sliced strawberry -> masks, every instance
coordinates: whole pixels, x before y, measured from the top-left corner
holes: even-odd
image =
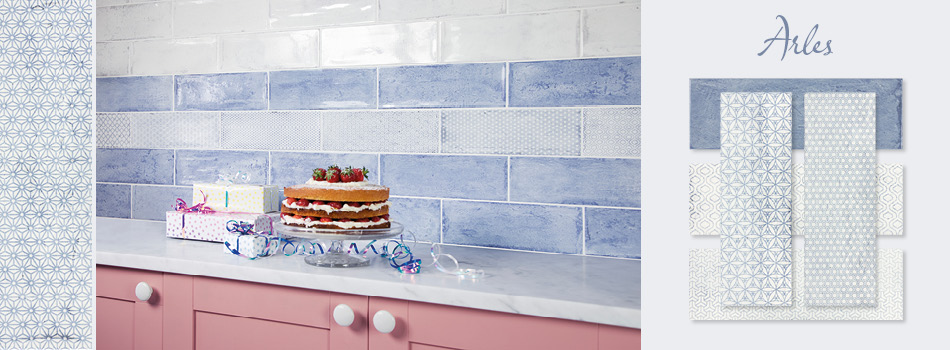
[[[322,201],[314,201],[311,203],[314,203],[316,205],[323,205],[326,203]]]
[[[363,206],[364,204],[360,202],[354,202],[349,204],[352,206],[358,208]]]
[[[340,222],[350,222],[351,220],[352,219],[348,219],[344,218],[345,219],[339,219]]]
[[[320,222],[331,222],[334,220],[328,217],[321,217],[320,220]]]
[[[382,218],[377,216],[378,217],[373,217],[370,219],[374,222],[378,222],[382,220]]]
[[[307,206],[310,204],[310,201],[306,199],[299,199],[294,203],[298,206],[306,207]]]
[[[371,220],[368,218],[362,218],[356,221],[360,222],[368,222]]]
[[[294,215],[293,218],[296,219],[300,219],[303,217],[299,215]]]
[[[382,216],[383,219],[388,220],[389,220],[389,214],[386,214]]]
[[[328,205],[335,209],[341,209],[343,206],[344,205],[340,202],[330,202],[326,204]]]
[[[286,199],[286,203],[288,206],[296,202],[296,200],[295,198],[287,197]]]
[[[285,213],[280,213],[280,217],[283,218],[291,214]]]

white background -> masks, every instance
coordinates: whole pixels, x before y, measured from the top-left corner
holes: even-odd
[[[647,0],[642,3],[643,93],[643,289],[643,349],[652,349],[818,349],[859,349],[950,348],[947,343],[950,309],[950,233],[946,226],[950,218],[947,154],[950,143],[950,72],[947,68],[950,31],[947,18],[950,8],[946,3],[918,1],[890,2],[826,1],[675,1]],[[878,161],[905,164],[905,237],[878,237],[879,247],[904,249],[905,269],[905,321],[827,321],[819,322],[759,321],[689,321],[688,316],[688,253],[691,248],[718,248],[716,237],[691,237],[688,233],[688,163],[717,161],[719,151],[693,151],[689,149],[689,78],[903,78],[903,150],[878,151]],[[814,23],[820,26],[816,40],[832,40],[833,55],[789,55],[781,62],[775,46],[762,57],[756,55],[779,28],[778,13],[787,17],[792,35],[806,36]],[[801,160],[801,151],[796,151],[796,161]]]

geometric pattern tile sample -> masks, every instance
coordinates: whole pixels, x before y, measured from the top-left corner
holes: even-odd
[[[259,112],[249,111],[247,112],[222,112],[221,117],[221,147],[227,149],[284,150],[322,150],[321,129],[322,117],[319,111],[305,111]]]
[[[581,155],[589,157],[640,157],[641,149],[641,107],[622,107],[620,108],[585,108],[583,119],[583,145]]]
[[[144,113],[97,113],[97,148],[160,148],[164,149],[175,148],[218,148],[218,113],[196,112],[148,112]]]
[[[581,109],[485,109],[465,110],[447,110],[442,112],[442,152],[448,153],[547,155],[579,156],[581,152]]]
[[[719,167],[718,163],[699,163],[690,165],[689,216],[689,231],[691,235],[720,235],[719,223],[721,215],[718,208],[721,194]],[[903,234],[903,164],[877,164],[877,235],[882,236],[899,236]],[[804,175],[804,164],[792,164],[792,236],[803,235],[804,188],[802,182]]]
[[[430,110],[414,111],[402,111],[380,110],[379,111],[325,112],[323,116],[323,149],[327,151],[397,152],[418,153],[436,153],[439,149],[439,112]]]
[[[92,348],[93,280],[92,220],[94,215],[93,124],[92,13],[95,4],[88,0],[58,1],[13,0],[0,3],[0,95],[0,241],[0,348],[35,349]]]
[[[792,292],[793,300],[791,306],[775,307],[764,306],[742,307],[724,307],[718,302],[721,264],[719,260],[719,252],[715,249],[695,249],[690,251],[689,274],[689,319],[712,321],[716,320],[737,321],[746,320],[827,321],[862,320],[903,320],[904,301],[903,260],[903,252],[898,249],[880,249],[877,257],[878,267],[877,276],[880,284],[876,294],[877,306],[807,306],[803,299],[803,289],[798,287]],[[802,250],[793,250],[793,285],[802,286],[804,279]]]
[[[720,226],[722,230],[720,252],[724,267],[722,271],[722,306],[787,306],[791,304],[791,114],[791,94],[778,92],[755,92],[751,93],[721,93],[721,126],[720,173],[722,177],[721,211]]]
[[[131,148],[131,130],[130,113],[97,113],[96,118],[96,130],[97,148]]]
[[[804,173],[805,301],[808,306],[872,306],[876,304],[876,218],[877,186],[875,144],[875,93],[808,93],[805,97],[805,169]]]

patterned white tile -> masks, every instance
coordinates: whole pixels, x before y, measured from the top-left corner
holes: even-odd
[[[131,134],[130,115],[127,113],[98,113],[96,119],[96,128],[97,148],[131,148]]]
[[[194,149],[217,148],[219,139],[218,132],[218,113],[212,112],[157,112],[153,113],[130,113],[130,148],[190,148]]]
[[[321,150],[321,112],[315,111],[302,111],[298,112],[223,112],[221,118],[221,140],[222,148],[234,149],[299,150]]]
[[[641,107],[629,107],[627,108],[584,108],[583,156],[608,157],[640,157],[641,147]]]
[[[877,206],[877,229],[879,235],[903,235],[904,193],[903,187],[904,181],[903,165],[899,164],[879,164],[877,170],[878,181],[877,186],[877,193],[878,197]]]
[[[318,44],[319,32],[314,30],[273,33],[259,33],[224,36],[220,37],[220,66],[222,71],[275,70],[295,68],[316,67],[318,63]]]
[[[628,55],[640,55],[641,16],[639,3],[621,6],[590,9],[584,11],[583,45],[583,57]]]
[[[437,48],[438,26],[437,22],[419,22],[404,24],[392,24],[325,29],[321,31],[321,64],[327,66],[342,66],[411,63],[431,63],[436,62],[438,55]]]
[[[721,182],[720,167],[718,163],[702,163],[698,164],[690,164],[689,171],[689,231],[691,235],[721,235],[720,225],[721,217],[720,207],[721,201]]]
[[[174,31],[176,37],[186,37],[206,34],[225,33],[233,33],[262,30],[266,29],[269,21],[267,0],[200,0],[198,1],[176,1],[174,9]]]
[[[96,40],[101,41],[172,37],[172,23],[171,2],[134,4],[96,8],[97,14]]]
[[[505,0],[482,0],[476,1],[464,0],[379,0],[379,19],[385,21],[396,21],[433,18],[499,14],[504,13]]]
[[[579,11],[553,13],[471,18],[447,20],[443,22],[442,47],[442,57],[445,62],[499,61],[510,60],[535,59],[571,58],[579,56]]]
[[[270,22],[271,28],[288,28],[363,23],[374,21],[376,16],[376,0],[350,0],[345,3],[335,0],[270,0]]]
[[[548,10],[589,7],[627,3],[632,3],[639,4],[640,0],[508,0],[508,10],[510,13],[543,11]]]
[[[211,73],[216,71],[217,53],[217,46],[215,37],[205,37],[203,38],[137,41],[132,44],[133,48],[131,59],[131,70],[134,75],[154,75]]]
[[[105,42],[96,44],[96,74],[99,76],[111,76],[126,75],[129,73],[130,45],[128,42]]]
[[[382,110],[380,111],[325,112],[323,122],[324,150],[335,151],[403,152],[414,153],[438,153],[439,141],[439,111],[396,111]]]
[[[535,155],[580,155],[580,131],[581,109],[477,109],[475,110],[442,110],[442,153],[502,154]]]

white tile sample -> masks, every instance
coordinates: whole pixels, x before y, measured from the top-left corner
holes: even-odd
[[[117,76],[129,74],[130,42],[102,42],[96,44],[96,76]]]
[[[472,110],[443,110],[442,115],[442,153],[498,154],[539,155],[552,155],[575,156],[580,155],[580,139],[581,109],[474,109]]]
[[[720,206],[721,202],[721,176],[719,163],[699,163],[689,165],[689,231],[691,235],[706,235],[717,236],[721,234],[720,224],[721,220]],[[795,211],[793,206],[793,217]],[[793,224],[793,234],[795,233]]]
[[[583,12],[583,57],[631,55],[640,55],[641,19],[640,4],[631,4],[622,6],[588,9]]]
[[[321,64],[327,66],[343,66],[388,64],[433,63],[438,59],[437,41],[438,33],[438,24],[434,22],[419,22],[406,24],[392,24],[339,28],[333,28],[321,30]]]
[[[219,143],[218,128],[218,112],[153,112],[149,113],[129,113],[130,127],[130,148],[147,148],[158,149],[181,148],[200,149],[217,148]]]
[[[199,38],[175,39],[136,41],[132,45],[131,68],[133,75],[197,74],[204,73],[212,73],[217,71],[217,45],[214,37],[203,37]]]
[[[221,118],[221,147],[228,149],[281,150],[321,150],[321,112],[313,111],[299,111],[297,112],[223,112]]]
[[[444,17],[454,17],[467,16],[500,14],[504,13],[505,0],[480,0],[476,1],[468,0],[379,0],[379,20],[384,21],[400,21]]]
[[[376,15],[376,0],[352,0],[344,2],[337,0],[270,0],[270,27],[276,29],[321,26],[360,23],[374,22]]]
[[[622,108],[585,108],[583,120],[583,149],[581,155],[596,157],[640,157],[641,147],[641,107],[624,107]]]
[[[124,4],[130,2],[127,0],[98,0],[95,2],[97,7],[105,7],[119,5]]]
[[[130,113],[97,113],[96,118],[96,134],[97,148],[131,148]]]
[[[544,11],[547,10],[574,8],[591,7],[609,5],[613,5],[623,3],[635,3],[639,5],[640,0],[508,0],[508,13]]]
[[[318,46],[319,33],[316,29],[301,31],[231,35],[220,37],[220,67],[223,72],[257,70],[278,70],[294,68],[316,67],[319,63]]]
[[[456,19],[443,21],[442,46],[442,58],[444,62],[502,61],[507,60],[573,58],[579,56],[579,11],[568,11],[543,14],[534,14]]]
[[[172,9],[171,2],[161,2],[157,3],[149,3],[102,7],[96,9],[96,41],[156,38],[172,37]]]
[[[267,29],[269,20],[267,0],[201,0],[197,1],[175,1],[174,18],[174,31],[176,37],[186,37],[206,34],[225,33],[234,33]]]
[[[324,112],[323,127],[324,134],[323,143],[324,150],[333,151],[396,152],[419,153],[437,153],[439,148],[439,112],[434,110],[428,111],[400,111],[381,110],[377,111]]]

